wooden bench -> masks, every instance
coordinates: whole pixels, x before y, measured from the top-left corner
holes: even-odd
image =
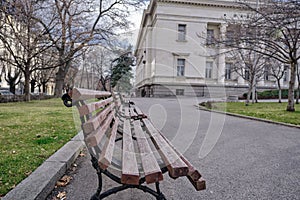
[[[170,177],[175,179],[179,177],[186,176],[197,190],[205,189],[205,181],[200,174],[184,156],[177,151],[163,134],[153,126],[151,122],[143,112],[135,105],[131,102],[123,100],[121,95],[108,92],[90,90],[74,88],[68,95],[72,98],[72,105],[77,107],[81,121],[81,125],[84,135],[84,140],[92,159],[93,166],[97,171],[99,181],[99,185],[97,191],[91,198],[93,200],[101,199],[120,191],[130,188],[136,188],[149,193],[156,197],[156,199],[166,199],[160,190],[159,186],[159,182],[163,180],[163,173],[168,172]],[[114,181],[120,184],[120,186],[115,187],[102,193],[102,174],[106,175]],[[148,187],[147,184],[156,184],[156,191]]]

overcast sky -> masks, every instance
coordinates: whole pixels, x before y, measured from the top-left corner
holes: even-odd
[[[137,39],[140,26],[142,18],[142,16],[144,9],[146,9],[148,5],[148,3],[146,3],[146,5],[142,8],[139,10],[135,12],[132,12],[132,15],[130,17],[130,21],[134,24],[132,28],[132,34],[133,32],[132,36],[127,36],[129,37],[129,41],[134,45],[135,45]]]

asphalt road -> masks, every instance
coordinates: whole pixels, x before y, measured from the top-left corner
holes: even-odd
[[[234,117],[198,110],[195,106],[200,100],[196,98],[134,98],[133,101],[149,116],[152,121],[169,139],[201,173],[207,182],[207,190],[197,192],[190,183],[187,178],[183,177],[176,180],[169,178],[167,174],[163,175],[165,180],[161,184],[162,191],[168,199],[185,199],[189,200],[196,199],[235,199],[239,200],[243,199],[273,199],[286,199],[291,200],[300,199],[300,129]],[[66,191],[66,199],[75,200],[85,200],[90,198],[97,188],[97,176],[89,160],[89,156],[78,158],[76,170],[69,173],[73,178],[68,186],[54,190],[48,200],[52,200],[59,191]],[[131,189],[111,196],[105,199],[153,199],[153,197],[135,189]],[[105,177],[104,182],[104,189],[117,185]]]

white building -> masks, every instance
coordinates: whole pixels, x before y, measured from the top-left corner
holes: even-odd
[[[231,64],[230,59],[223,54],[223,50],[213,44],[213,39],[225,36],[229,31],[224,19],[233,17],[237,15],[245,14],[245,12],[239,9],[232,0],[152,0],[146,10],[144,11],[136,46],[135,56],[137,57],[136,76],[136,96],[163,96],[174,95],[197,96],[222,96],[232,94],[241,94],[247,91],[248,86],[244,79],[231,71]],[[260,89],[265,89],[276,88],[276,82],[268,77],[258,83]],[[289,81],[285,78],[282,85],[287,86]]]

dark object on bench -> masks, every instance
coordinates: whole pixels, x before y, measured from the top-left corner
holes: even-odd
[[[197,190],[205,189],[205,180],[201,178],[200,174],[184,156],[179,153],[172,145],[152,124],[145,114],[136,106],[128,101],[123,99],[121,95],[113,94],[108,92],[80,89],[75,88],[72,95],[73,103],[78,109],[86,145],[92,158],[92,163],[98,174],[99,184],[96,194],[93,195],[91,199],[96,200],[104,198],[110,195],[129,188],[136,188],[149,193],[159,199],[166,199],[160,190],[159,186],[159,182],[163,180],[163,173],[168,172],[170,177],[175,178],[186,176]],[[101,193],[102,189],[102,173],[121,185]],[[144,183],[150,184],[155,183],[156,187],[156,191],[144,185]]]
[[[68,107],[72,107],[72,97],[71,99],[72,94],[72,90],[69,90],[68,92],[63,95],[62,95],[61,99],[62,99],[65,106]]]

